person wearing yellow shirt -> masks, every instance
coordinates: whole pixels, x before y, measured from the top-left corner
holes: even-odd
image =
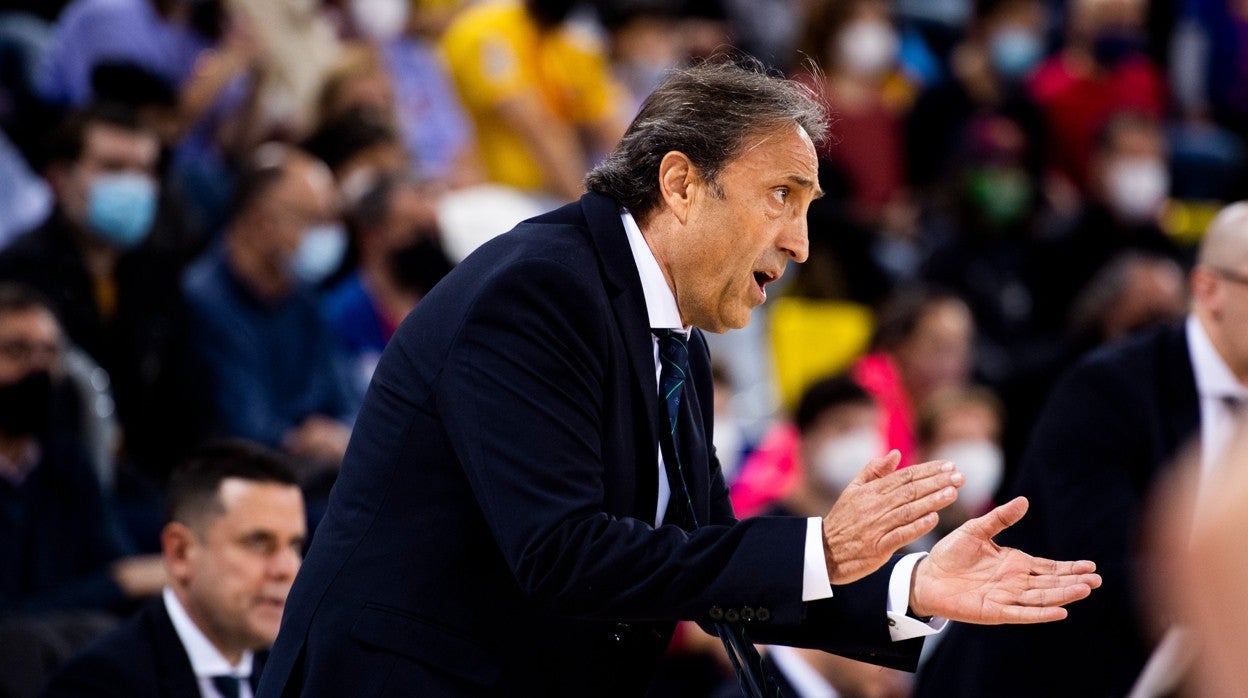
[[[596,36],[565,21],[577,2],[570,0],[493,0],[468,6],[448,27],[440,42],[456,88],[474,124],[488,180],[544,197],[571,200],[583,194],[583,176],[596,159],[614,148],[631,114],[627,114],[624,92],[611,75],[606,51]]]

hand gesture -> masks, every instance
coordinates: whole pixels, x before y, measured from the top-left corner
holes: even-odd
[[[939,616],[953,620],[977,624],[1038,623],[1060,620],[1068,615],[1064,605],[1086,597],[1101,584],[1101,577],[1094,573],[1095,564],[1090,561],[1063,562],[1034,557],[1017,549],[999,547],[992,538],[1021,519],[1029,507],[1026,498],[1018,497],[982,516],[968,521],[938,542],[915,569],[911,588],[910,611],[917,616]]]
[[[948,461],[935,461],[914,465],[898,470],[900,452],[894,450],[884,456],[872,460],[844,490],[823,520],[823,531],[829,580],[833,584],[845,584],[866,576],[887,562],[895,551],[932,530],[938,522],[938,511],[956,500],[956,488],[962,486],[963,478]]]

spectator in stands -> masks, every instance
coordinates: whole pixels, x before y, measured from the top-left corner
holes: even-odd
[[[953,50],[949,62],[950,78],[936,83],[922,91],[906,117],[907,172],[910,184],[922,192],[938,187],[943,178],[956,171],[962,146],[975,140],[973,129],[977,123],[998,116],[1016,124],[1028,146],[1022,165],[1027,173],[1038,178],[1044,165],[1045,126],[1043,113],[1024,89],[1025,81],[1047,55],[1047,32],[1049,24],[1049,4],[1040,0],[978,0],[963,39]]]
[[[353,382],[361,399],[380,354],[401,321],[451,268],[452,264],[442,248],[435,215],[429,197],[420,185],[405,177],[391,174],[374,177],[351,194],[345,216],[358,257],[356,270],[328,291],[324,301],[326,314],[351,360]]]
[[[350,47],[326,81],[321,102],[321,118],[330,117],[344,109],[367,104],[399,131],[412,163],[413,175],[420,179],[455,188],[480,182],[484,176],[476,149],[472,127],[451,81],[445,63],[434,42],[409,30],[410,0],[349,0],[346,4]]]
[[[996,394],[986,386],[974,384],[953,386],[934,392],[917,416],[918,460],[945,460],[953,462],[968,478],[956,502],[940,512],[941,520],[931,538],[933,542],[969,519],[981,515],[992,508],[998,490],[1006,473],[1003,451],[1001,446],[1005,417],[1003,404]]]
[[[872,396],[847,374],[838,374],[813,382],[803,393],[795,410],[793,421],[799,435],[800,464],[794,489],[760,513],[769,516],[810,516],[831,506],[868,461],[883,456],[887,450],[878,428],[880,409]],[[816,695],[831,690],[833,695],[899,698],[910,695],[910,676],[904,672],[881,668],[816,650],[771,646],[766,651],[792,695]]]
[[[1112,115],[1123,110],[1138,111],[1160,119],[1165,113],[1167,94],[1162,72],[1147,54],[1146,15],[1149,3],[1144,0],[1073,0],[1068,7],[1065,40],[1061,49],[1043,63],[1029,81],[1028,91],[1044,111],[1050,139],[1049,166],[1060,178],[1061,186],[1074,192],[1052,195],[1061,200],[1088,194],[1095,186],[1091,162],[1098,134]]]
[[[304,500],[293,473],[277,454],[250,443],[229,441],[206,445],[171,476],[167,497],[167,522],[162,533],[162,558],[170,580],[159,598],[148,603],[120,627],[69,660],[54,677],[43,696],[117,695],[231,697],[254,694],[269,646],[277,635],[286,597],[301,562],[306,536]]]
[[[1089,165],[1090,180],[1087,198],[1074,219],[1059,225],[1047,235],[1044,244],[1034,247],[1025,272],[1031,296],[1034,300],[1033,327],[1039,333],[1053,335],[1062,333],[1076,296],[1098,270],[1119,252],[1130,249],[1144,250],[1165,255],[1186,264],[1191,252],[1167,236],[1161,226],[1161,217],[1170,191],[1167,140],[1160,121],[1144,112],[1122,112],[1109,120],[1100,134]]]
[[[183,280],[194,347],[203,367],[209,421],[216,433],[249,439],[294,455],[314,473],[334,472],[343,454],[356,408],[332,328],[320,312],[316,288],[340,266],[348,242],[340,220],[332,174],[322,162],[291,146],[274,143],[260,148],[241,178],[228,227],[219,243],[187,269]]]
[[[936,286],[915,286],[897,291],[880,309],[874,334],[868,352],[856,360],[851,369],[853,377],[876,398],[884,413],[881,425],[887,447],[902,452],[901,465],[918,462],[916,434],[917,416],[931,396],[939,390],[969,383],[975,370],[973,349],[976,327],[968,306],[960,296]]]
[[[584,192],[582,180],[592,164],[614,148],[631,115],[625,93],[611,75],[606,50],[590,34],[568,22],[568,16],[578,3],[573,0],[506,0],[467,6],[447,29],[440,42],[460,98],[474,124],[478,146],[488,180],[558,202],[574,200]]]
[[[182,262],[178,254],[154,245],[160,187],[157,169],[159,142],[156,133],[140,125],[132,112],[119,107],[100,106],[71,114],[59,132],[47,175],[56,200],[54,212],[41,226],[13,241],[0,255],[0,279],[22,281],[37,288],[52,301],[70,339],[105,369],[112,384],[124,433],[122,461],[159,488],[168,467],[194,437],[193,422],[188,418],[187,355],[177,281]]]
[[[26,285],[0,282],[0,693],[7,696],[32,696],[58,662],[109,627],[139,599],[157,593],[165,580],[156,557],[139,555],[118,522],[77,431],[63,361],[68,342],[49,303]]]

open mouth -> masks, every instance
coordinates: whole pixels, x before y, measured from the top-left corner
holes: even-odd
[[[757,285],[764,295],[766,294],[765,289],[766,285],[778,279],[779,275],[767,271],[760,270],[752,272],[754,279]]]

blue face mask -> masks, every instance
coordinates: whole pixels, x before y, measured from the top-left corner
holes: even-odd
[[[328,223],[308,227],[304,232],[302,241],[289,263],[291,272],[304,283],[315,285],[321,282],[338,269],[344,257],[347,246],[347,235],[342,225],[337,223]]]
[[[89,187],[87,201],[87,224],[97,236],[124,250],[135,247],[147,237],[156,214],[157,204],[157,190],[155,182],[147,176],[133,173],[100,174],[94,178]]]
[[[1029,32],[1019,29],[1006,29],[993,33],[989,40],[989,50],[992,63],[997,72],[1007,80],[1017,80],[1023,77],[1040,61],[1044,54],[1044,47],[1039,38]]]

